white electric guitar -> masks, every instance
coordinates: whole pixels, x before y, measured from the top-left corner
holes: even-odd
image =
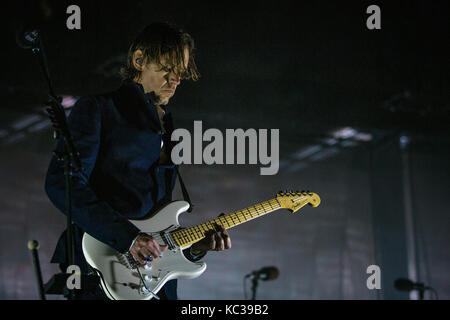
[[[158,299],[157,293],[168,280],[175,279],[191,279],[200,276],[206,269],[206,262],[191,262],[183,254],[182,250],[203,239],[208,231],[216,229],[216,225],[222,225],[225,230],[282,208],[295,212],[307,204],[316,207],[320,204],[320,198],[317,194],[309,192],[279,192],[275,198],[206,222],[192,227],[181,229],[178,220],[178,216],[189,208],[189,204],[184,201],[174,201],[168,204],[151,217],[145,220],[129,220],[142,231],[154,237],[160,245],[168,245],[168,249],[163,253],[162,257],[153,260],[145,265],[139,265],[129,253],[125,254],[120,253],[86,233],[83,235],[82,247],[85,258],[91,267],[99,274],[101,286],[108,298],[115,300],[148,300],[154,297]]]

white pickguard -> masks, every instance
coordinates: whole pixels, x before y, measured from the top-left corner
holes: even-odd
[[[124,261],[123,256],[115,250],[102,242],[85,233],[83,237],[82,246],[84,255],[89,265],[100,272],[102,276],[101,284],[104,292],[110,299],[119,300],[148,300],[154,297],[151,293],[143,293],[142,288],[142,282],[136,270],[130,269]],[[139,267],[142,277],[152,280],[149,281],[145,280],[148,289],[155,294],[161,289],[166,282],[172,279],[191,279],[200,276],[206,269],[206,263],[202,262],[192,262],[185,258],[180,247],[173,250],[166,250],[161,258],[154,259],[151,263],[151,270]],[[163,208],[150,218],[145,220],[129,220],[143,232],[152,233],[159,243],[164,245],[159,234],[163,230],[166,232],[179,228],[178,217],[180,213],[184,212],[189,208],[189,204],[184,201],[173,201]]]

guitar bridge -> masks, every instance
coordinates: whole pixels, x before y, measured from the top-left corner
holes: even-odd
[[[121,253],[117,253],[116,255],[118,262],[126,267],[126,268],[131,269],[136,269],[134,268],[138,265],[137,264],[134,259],[130,253],[123,254]]]

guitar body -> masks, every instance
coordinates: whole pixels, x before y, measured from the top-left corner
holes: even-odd
[[[146,289],[142,283],[141,278],[134,265],[130,265],[130,255],[121,254],[102,242],[85,233],[82,242],[83,253],[89,265],[97,271],[101,278],[101,286],[108,298],[115,300],[148,300],[154,297],[152,293],[157,294],[167,281],[174,279],[191,279],[200,276],[206,269],[206,262],[191,262],[184,256],[181,247],[175,247],[164,252],[161,258],[154,259],[145,266],[137,266],[146,285]],[[189,208],[189,204],[184,201],[175,201],[170,203],[146,220],[129,220],[142,231],[153,236],[161,245],[165,244],[162,234],[179,229],[178,216]]]
[[[162,257],[155,259],[144,266],[137,265],[130,253],[122,254],[85,233],[83,237],[82,246],[84,255],[88,263],[100,276],[102,289],[109,298],[115,300],[148,300],[154,297],[167,281],[174,279],[192,279],[201,275],[206,269],[206,262],[191,262],[183,254],[183,249],[188,248],[194,243],[206,237],[209,231],[217,231],[216,226],[221,225],[225,230],[283,208],[294,213],[307,204],[316,208],[320,203],[320,198],[317,194],[309,192],[284,192],[280,191],[275,198],[217,218],[189,228],[181,229],[178,220],[178,216],[189,208],[189,204],[184,201],[174,201],[168,204],[148,219],[142,220],[129,220],[143,232],[152,236],[161,245],[168,245],[168,249],[163,253]]]

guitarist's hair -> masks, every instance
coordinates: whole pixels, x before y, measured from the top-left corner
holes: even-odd
[[[155,22],[148,25],[140,31],[129,47],[126,64],[120,71],[120,74],[124,80],[128,80],[139,79],[141,72],[134,67],[133,60],[133,55],[136,50],[141,50],[143,53],[143,63],[147,64],[151,62],[158,64],[162,68],[169,68],[182,79],[191,79],[197,81],[200,76],[194,60],[195,46],[193,38],[187,33],[173,24],[165,22]],[[184,51],[186,47],[189,52],[189,59],[186,69],[184,58]],[[165,60],[165,66],[160,62],[163,57]]]

